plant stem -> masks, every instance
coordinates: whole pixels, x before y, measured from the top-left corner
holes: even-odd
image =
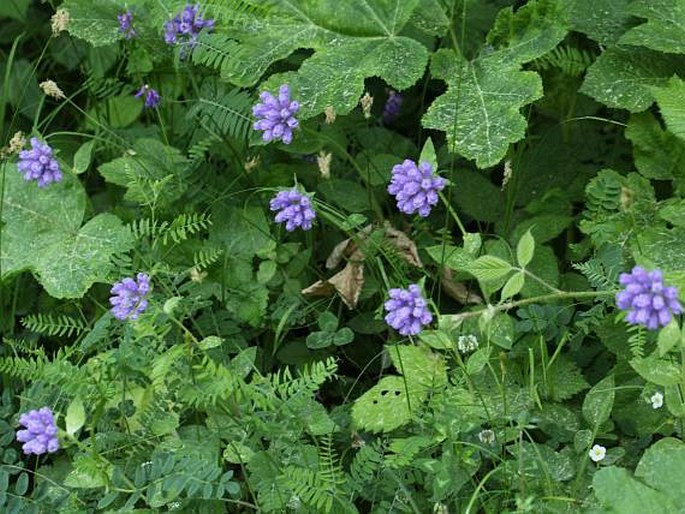
[[[455,321],[461,321],[468,318],[477,317],[486,312],[492,312],[492,313],[509,310],[513,308],[536,303],[543,303],[557,300],[591,298],[606,296],[612,296],[617,293],[614,291],[580,291],[576,292],[572,291],[569,292],[561,291],[560,292],[537,296],[516,301],[505,302],[498,305],[489,305],[482,309],[452,315],[448,315]]]

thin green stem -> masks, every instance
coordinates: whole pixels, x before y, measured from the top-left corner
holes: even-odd
[[[596,298],[606,296],[612,296],[616,294],[616,291],[585,291],[571,292],[559,291],[561,292],[537,296],[516,301],[505,302],[498,305],[489,305],[482,309],[451,315],[452,320],[459,322],[469,318],[477,317],[487,312],[492,313],[507,311],[511,309],[531,304],[570,299],[583,299]]]
[[[467,233],[463,224],[460,219],[458,213],[454,209],[451,204],[442,192],[438,192],[439,196],[441,200],[454,220],[457,224],[463,236]]]

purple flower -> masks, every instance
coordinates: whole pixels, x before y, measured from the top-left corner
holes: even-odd
[[[417,166],[414,161],[407,159],[401,164],[395,165],[392,170],[392,178],[387,190],[392,195],[396,197],[398,209],[407,214],[418,212],[421,217],[428,217],[432,207],[438,203],[438,193],[446,186],[446,180],[434,174],[432,167],[428,162],[423,161]]]
[[[383,121],[386,123],[390,123],[396,119],[400,112],[403,100],[403,96],[395,91],[391,90],[388,98],[385,104],[383,114]]]
[[[286,222],[286,231],[292,231],[299,227],[306,231],[312,228],[312,222],[316,216],[316,212],[313,210],[310,198],[305,194],[301,193],[295,188],[289,190],[281,191],[270,201],[270,209],[273,211],[279,211],[275,218],[276,223],[281,223]]]
[[[659,270],[648,272],[640,266],[635,266],[630,273],[622,273],[619,278],[619,282],[626,287],[615,296],[618,308],[627,312],[626,320],[629,324],[646,326],[649,330],[654,330],[661,326],[667,325],[671,320],[673,314],[679,314],[683,311],[679,301],[677,287],[663,285],[663,273]]]
[[[165,42],[170,45],[176,44],[180,42],[192,50],[196,44],[198,36],[203,29],[210,31],[214,28],[215,21],[212,19],[204,19],[199,13],[200,4],[186,5],[182,12],[174,18],[165,24]],[[186,47],[181,48],[181,58],[184,58],[186,54]]]
[[[410,284],[407,290],[398,288],[390,289],[389,293],[390,299],[386,301],[384,305],[385,309],[388,313],[385,317],[385,321],[402,335],[406,336],[419,334],[424,326],[432,322],[432,315],[429,310],[427,302],[422,295],[419,286],[415,284]]]
[[[30,138],[31,150],[22,150],[19,154],[19,160],[17,166],[19,170],[24,173],[24,177],[26,181],[36,180],[41,188],[46,186],[53,182],[58,182],[62,180],[62,174],[58,162],[53,156],[53,150],[46,144],[41,142],[36,138]]]
[[[120,25],[119,32],[123,34],[126,39],[130,39],[134,37],[136,33],[132,25],[133,23],[133,13],[129,9],[117,16]]]
[[[264,131],[263,136],[263,141],[268,142],[281,139],[285,144],[289,144],[292,140],[293,133],[292,130],[298,126],[299,122],[294,116],[299,109],[300,105],[297,101],[291,101],[289,86],[284,84],[280,87],[278,98],[274,97],[270,92],[262,92],[260,95],[261,102],[257,104],[253,107],[253,113],[255,117],[260,118],[253,125],[254,129]]]
[[[145,108],[154,108],[158,106],[161,100],[161,98],[158,92],[145,83],[135,95],[136,99],[144,95],[145,104],[144,102]]]
[[[148,302],[146,298],[150,290],[150,283],[149,276],[144,273],[137,273],[137,282],[132,278],[126,278],[119,282],[115,283],[110,292],[114,295],[109,299],[112,306],[111,313],[119,320],[124,320],[129,319],[134,320],[147,308]]]
[[[52,411],[49,407],[44,407],[39,410],[32,410],[21,415],[19,421],[26,429],[17,431],[17,440],[24,443],[22,447],[25,454],[31,454],[40,455],[47,452],[52,453],[56,452],[59,448],[59,441],[57,437],[57,428]]]

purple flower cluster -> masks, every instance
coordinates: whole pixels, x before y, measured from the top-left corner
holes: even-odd
[[[626,287],[615,296],[618,308],[627,312],[626,320],[629,324],[646,326],[649,330],[654,330],[661,326],[667,325],[671,320],[673,315],[682,313],[682,307],[678,299],[678,292],[676,287],[663,285],[663,273],[659,270],[648,272],[640,266],[635,266],[630,273],[622,273],[619,278],[619,282]]]
[[[403,96],[395,91],[390,91],[389,96],[385,104],[383,112],[383,121],[386,123],[390,123],[396,119],[400,112],[403,101]]]
[[[289,190],[281,191],[270,201],[270,209],[273,211],[279,211],[274,219],[278,223],[286,222],[286,231],[292,231],[299,227],[306,231],[312,228],[312,222],[316,216],[316,212],[313,210],[310,198],[305,194],[301,193],[295,188]]]
[[[19,154],[19,160],[17,166],[19,171],[23,172],[26,181],[36,180],[41,188],[46,186],[53,182],[58,182],[62,180],[62,174],[58,162],[53,156],[53,150],[46,144],[41,142],[36,138],[30,138],[31,150],[22,150]]]
[[[129,10],[125,11],[117,16],[120,25],[119,32],[122,33],[125,39],[131,39],[136,35],[136,31],[133,27],[133,13]]]
[[[204,29],[211,31],[214,27],[215,21],[212,19],[205,19],[199,14],[200,4],[186,5],[182,12],[174,18],[165,24],[165,42],[170,45],[181,43],[192,49],[196,44],[197,39],[200,33]],[[186,48],[182,48],[180,57],[184,58],[186,53]]]
[[[145,83],[135,95],[136,99],[144,96],[144,104],[145,108],[154,108],[158,106],[161,100],[161,98],[158,92]]]
[[[407,159],[401,164],[395,165],[392,170],[391,182],[388,187],[388,192],[396,198],[399,210],[407,214],[418,212],[421,217],[428,217],[432,207],[438,203],[438,193],[446,186],[446,180],[434,174],[432,166],[428,162],[422,161],[418,166],[414,161]]]
[[[132,278],[126,278],[119,282],[115,283],[110,292],[114,295],[109,299],[112,306],[111,313],[119,320],[135,320],[147,308],[148,302],[146,298],[150,290],[150,283],[149,276],[144,273],[137,273],[137,281]]]
[[[253,107],[253,113],[255,117],[260,118],[253,125],[254,129],[264,131],[263,136],[263,141],[268,142],[281,139],[285,144],[291,143],[293,135],[292,130],[298,126],[299,122],[294,116],[299,109],[300,105],[297,101],[291,101],[289,85],[284,85],[280,86],[278,98],[274,97],[270,92],[262,92],[260,95],[261,102],[257,104]]]
[[[30,454],[40,455],[47,452],[52,453],[56,452],[59,448],[59,441],[57,437],[57,428],[52,411],[49,407],[44,407],[38,410],[32,410],[21,415],[19,421],[26,429],[17,431],[17,440],[24,443],[22,447],[24,454]]]
[[[422,295],[419,286],[415,284],[411,284],[407,289],[390,289],[389,293],[390,299],[385,302],[385,309],[388,313],[385,317],[385,321],[402,335],[406,336],[419,334],[424,326],[432,322],[432,315],[429,310],[427,302]]]

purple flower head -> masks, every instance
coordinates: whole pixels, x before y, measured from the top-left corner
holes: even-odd
[[[279,211],[275,217],[275,222],[280,223],[286,222],[286,231],[292,231],[299,227],[305,230],[310,230],[312,226],[312,222],[316,216],[316,212],[313,210],[311,200],[306,194],[301,193],[295,188],[281,191],[270,201],[270,209],[273,211]]]
[[[390,91],[389,96],[385,104],[383,112],[383,121],[386,123],[390,123],[396,119],[400,112],[403,101],[403,96],[395,91]]]
[[[26,181],[36,180],[41,188],[46,186],[53,182],[58,182],[62,180],[62,174],[58,162],[53,156],[53,150],[46,144],[41,142],[36,138],[30,138],[31,150],[22,150],[19,154],[19,160],[17,166],[19,171],[23,172]]]
[[[147,308],[148,302],[146,298],[150,290],[150,283],[149,276],[144,273],[137,273],[137,281],[132,278],[126,278],[119,282],[115,283],[110,292],[114,295],[109,299],[112,306],[111,313],[119,320],[124,320],[128,319],[135,320]]]
[[[663,273],[659,270],[648,272],[640,266],[635,266],[630,273],[622,273],[619,278],[619,282],[626,287],[615,295],[618,308],[627,312],[626,320],[629,324],[646,326],[650,331],[666,325],[671,321],[673,315],[682,313],[682,307],[678,299],[678,292],[676,287],[663,285]]]
[[[414,161],[407,159],[401,164],[395,165],[392,170],[392,178],[387,190],[392,195],[396,197],[398,209],[407,214],[418,212],[421,217],[428,217],[432,207],[438,203],[438,193],[446,186],[446,180],[434,174],[432,166],[427,161],[422,161],[418,166]]]
[[[133,27],[133,13],[129,10],[125,11],[117,16],[120,25],[119,32],[123,34],[126,39],[131,39],[136,35],[136,31]]]
[[[144,104],[145,108],[154,108],[158,106],[161,100],[161,98],[158,92],[145,83],[135,95],[136,98],[141,98],[139,97],[144,96]]]
[[[22,447],[25,454],[31,454],[40,455],[47,452],[52,453],[56,452],[59,448],[59,441],[57,437],[57,428],[52,411],[49,407],[44,407],[38,410],[32,410],[21,415],[19,421],[26,429],[17,431],[17,440],[24,443]]]
[[[205,19],[199,14],[200,4],[186,5],[182,12],[165,24],[165,42],[170,45],[181,43],[185,45],[181,50],[181,58],[185,58],[188,48],[192,50],[196,44],[198,36],[203,29],[209,31],[213,30],[215,22],[213,19]]]
[[[295,101],[291,101],[289,85],[285,85],[280,86],[278,98],[274,97],[270,92],[262,92],[260,95],[261,102],[257,104],[253,107],[253,115],[259,119],[253,125],[254,129],[264,131],[263,136],[263,141],[268,142],[281,139],[285,144],[291,143],[293,135],[292,130],[298,126],[299,122],[294,116],[299,109],[299,102]]]
[[[396,330],[402,335],[406,336],[419,334],[424,326],[432,322],[432,315],[429,310],[427,301],[423,298],[419,286],[413,283],[406,289],[393,288],[389,292],[390,299],[386,301],[384,305],[385,309],[388,313],[385,317],[386,323]]]

